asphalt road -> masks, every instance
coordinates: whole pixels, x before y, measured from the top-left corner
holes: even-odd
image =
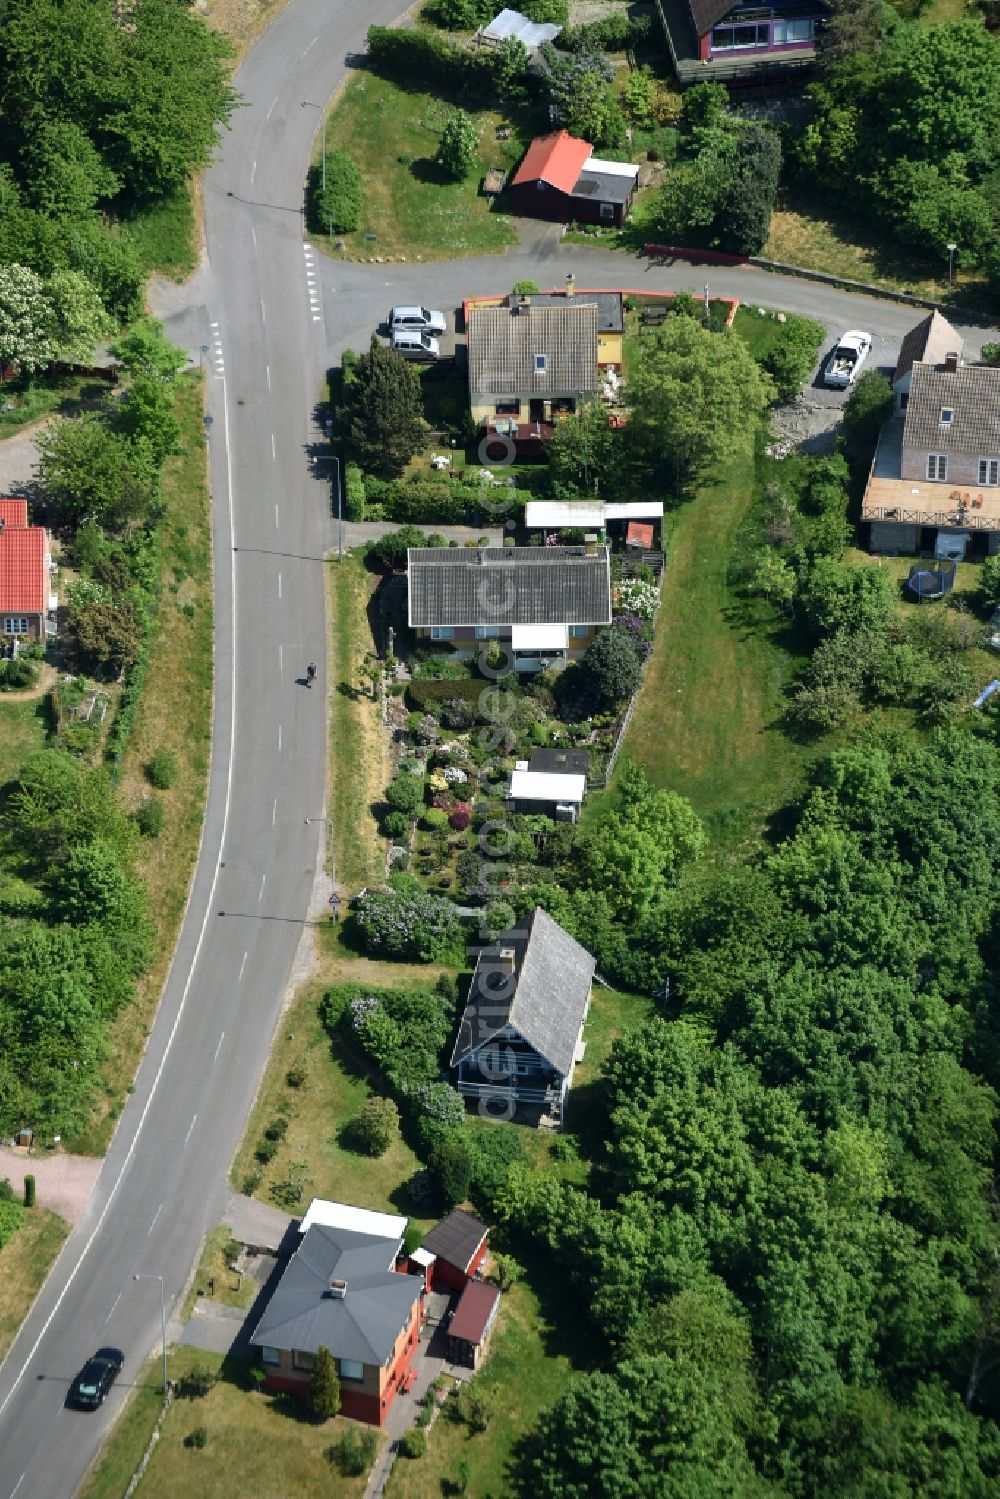
[[[571,269],[579,287],[626,285],[659,289],[700,288],[705,275],[687,266],[658,266],[578,245],[442,265],[380,267],[319,262],[302,244],[301,187],[321,107],[342,77],[345,55],[360,49],[367,24],[391,20],[401,0],[293,0],[245,61],[236,81],[244,99],[204,185],[208,260],[187,288],[157,288],[156,311],[207,371],[216,571],[216,691],[212,769],[202,850],[171,974],[138,1076],[84,1218],[72,1235],[0,1373],[0,1499],[62,1499],[76,1490],[109,1424],[160,1334],[159,1286],[134,1274],[163,1276],[169,1318],[208,1228],[221,1218],[228,1194],[226,1175],[262,1070],[309,908],[321,845],[324,786],[324,693],[300,682],[307,660],[324,663],[323,554],[334,540],[328,484],[315,477],[308,458],[319,436],[312,415],[326,365],[347,344],[362,349],[391,302],[413,300],[453,308],[464,292],[505,290],[522,275],[557,286]],[[876,334],[876,362],[890,364],[904,332],[919,315],[904,308],[746,269],[710,273],[711,291],[820,316],[832,332],[863,325]],[[125,1350],[123,1377],[99,1415],[82,1415],[62,1408],[68,1383],[91,1351],[108,1342]],[[973,350],[985,334],[965,330]]]

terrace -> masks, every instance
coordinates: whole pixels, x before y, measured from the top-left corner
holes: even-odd
[[[900,478],[903,420],[900,414],[888,422],[883,430],[872,466],[862,505],[862,522],[894,522],[899,524],[993,532],[1000,531],[1000,487],[959,488],[946,484]]]

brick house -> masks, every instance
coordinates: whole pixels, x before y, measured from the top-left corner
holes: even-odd
[[[49,536],[43,527],[29,525],[26,499],[0,497],[0,644],[16,639],[45,640],[47,615],[55,610],[58,601],[50,591],[52,566]]]
[[[563,667],[583,653],[599,629],[611,622],[610,558],[607,547],[595,545],[575,547],[453,548],[413,548],[408,551],[408,622],[418,639],[439,643],[464,655],[478,654],[489,640],[499,642],[517,672],[533,672],[549,667]]]
[[[248,1342],[260,1351],[267,1389],[307,1396],[316,1354],[321,1347],[328,1348],[336,1363],[341,1389],[342,1414],[376,1426],[382,1425],[417,1350],[424,1313],[423,1280],[396,1269],[402,1247],[402,1232],[373,1220],[405,1225],[405,1221],[336,1204],[320,1204],[333,1211],[306,1216],[298,1244]]]

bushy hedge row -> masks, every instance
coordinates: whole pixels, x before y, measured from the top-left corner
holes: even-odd
[[[380,71],[409,85],[418,78],[422,88],[446,99],[472,99],[481,105],[497,98],[501,84],[498,64],[501,54],[490,49],[472,50],[427,30],[403,30],[372,25],[368,32],[368,51],[372,64]]]
[[[458,699],[475,707],[484,691],[492,689],[493,684],[482,678],[477,678],[409,681],[407,685],[405,701],[414,711],[426,711],[432,703],[438,703],[452,699]]]
[[[609,52],[618,53],[632,51],[649,44],[653,36],[653,20],[651,16],[630,17],[626,12],[566,29],[558,39],[558,46],[574,52]]]

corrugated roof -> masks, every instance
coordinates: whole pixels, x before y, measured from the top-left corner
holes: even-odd
[[[26,527],[28,523],[28,517],[27,500],[23,498],[5,497],[0,497],[0,521],[9,526]]]
[[[602,527],[607,521],[619,519],[662,519],[664,507],[662,502],[542,501],[527,501],[525,508],[525,523],[527,528],[544,527],[574,527],[585,526]]]
[[[913,366],[902,440],[903,448],[946,453],[955,452],[974,457],[1000,457],[1000,369],[980,366],[963,366],[954,371],[940,370],[929,364],[917,362]],[[952,417],[946,425],[941,422],[942,410],[952,411]]]
[[[516,39],[531,50],[536,50],[545,42],[554,40],[563,29],[558,23],[538,23],[514,9],[505,8],[480,32],[484,38],[491,41],[503,41],[509,39]]]
[[[652,524],[632,520],[628,522],[626,537],[626,543],[648,549],[653,547],[654,529]]]
[[[593,305],[598,309],[598,332],[622,332],[624,328],[624,316],[623,297],[621,292],[607,291],[575,291],[572,297],[568,297],[564,291],[531,294],[530,306],[541,307],[551,306],[562,307],[568,302],[574,305]]]
[[[733,0],[688,0],[689,7],[696,33],[700,37],[708,32],[734,8]]]
[[[336,1357],[379,1367],[387,1361],[421,1291],[421,1280],[392,1270],[401,1241],[316,1225],[309,1229],[288,1264],[249,1341],[253,1345],[314,1353],[323,1345]],[[346,1294],[341,1298],[329,1295],[330,1282],[335,1279],[347,1282]]]
[[[573,189],[571,196],[575,198],[616,203],[627,203],[635,187],[635,178],[593,170],[590,161],[581,172]]]
[[[586,774],[558,773],[549,771],[516,769],[511,772],[510,797],[516,800],[582,804],[586,790]]]
[[[582,397],[598,391],[598,318],[595,304],[566,298],[563,305],[478,307],[470,310],[467,333],[470,394],[476,395],[515,394],[541,398]]]
[[[474,1280],[467,1283],[448,1328],[448,1335],[477,1347],[495,1318],[500,1298],[499,1288],[484,1282]]]
[[[553,746],[536,749],[532,752],[529,762],[529,769],[533,771],[579,774],[586,776],[589,770],[591,755],[589,750],[575,749],[565,749]]]
[[[47,564],[47,538],[43,527],[5,526],[0,532],[0,611],[11,614],[44,614],[47,608],[49,585],[49,574]]]
[[[305,1233],[315,1225],[330,1227],[389,1239],[402,1238],[405,1232],[408,1220],[405,1216],[391,1215],[325,1199],[313,1199],[300,1225],[300,1233]]]
[[[480,1220],[462,1209],[455,1209],[425,1234],[421,1247],[433,1255],[462,1270],[467,1271],[489,1231]]]
[[[610,565],[607,549],[602,546],[589,555],[583,547],[446,549],[442,548],[413,548],[408,551],[408,619],[411,627],[537,624],[608,624],[611,618]]]
[[[586,162],[592,154],[592,144],[572,136],[565,128],[556,132],[535,138],[531,143],[520,166],[514,176],[511,185],[516,186],[540,180],[567,194],[571,193]]]
[[[962,337],[948,321],[935,309],[905,335],[892,379],[894,385],[908,373],[915,361],[935,365],[943,364],[946,355],[953,352],[961,355],[964,344]]]
[[[589,998],[596,960],[539,906],[526,922],[505,931],[491,947],[481,950],[451,1060],[452,1067],[496,1037],[506,1026],[510,1025],[564,1077],[570,1071]],[[500,949],[513,949],[515,957],[514,975],[503,974],[499,966]]]

